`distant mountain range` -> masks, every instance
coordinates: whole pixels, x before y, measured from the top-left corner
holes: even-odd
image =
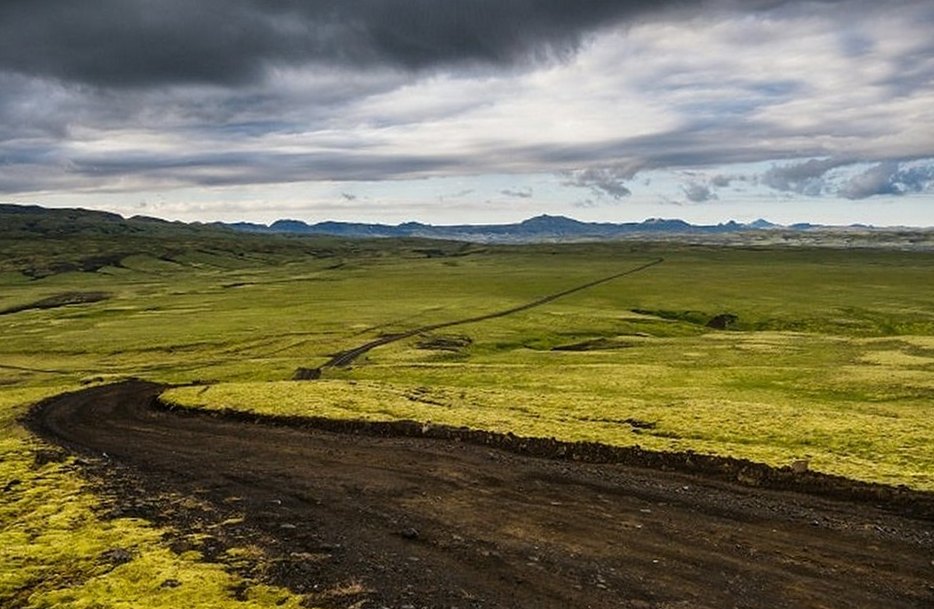
[[[614,223],[589,223],[561,216],[541,215],[518,223],[490,225],[431,225],[412,221],[396,225],[328,221],[312,224],[298,220],[282,219],[269,225],[245,222],[229,223],[187,223],[142,216],[125,218],[113,213],[81,209],[44,208],[39,206],[0,204],[0,238],[11,237],[78,235],[94,236],[117,235],[187,235],[193,238],[218,230],[229,235],[231,231],[250,234],[328,236],[342,238],[420,238],[494,244],[525,243],[547,243],[625,239],[674,240],[683,238],[722,243],[771,242],[810,244],[837,244],[845,246],[902,243],[912,248],[930,248],[934,239],[934,228],[891,227],[879,228],[864,225],[830,226],[803,223],[783,226],[761,219],[745,224],[732,221],[715,225],[694,225],[679,219],[648,219],[642,222]]]
[[[269,225],[242,222],[223,225],[238,231],[256,233],[281,233],[311,235],[326,235],[357,238],[362,237],[388,238],[393,237],[413,237],[493,243],[510,243],[614,239],[628,236],[726,234],[746,231],[785,230],[800,231],[831,228],[810,224],[778,225],[762,219],[746,224],[731,221],[715,225],[694,225],[679,219],[648,219],[642,222],[616,223],[599,223],[583,222],[563,216],[541,215],[519,223],[492,225],[432,225],[415,222],[408,222],[396,225],[337,222],[331,221],[309,224],[299,220],[279,220]],[[868,227],[854,225],[853,229],[867,229]]]

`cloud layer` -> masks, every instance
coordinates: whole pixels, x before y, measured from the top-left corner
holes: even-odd
[[[647,14],[700,4],[696,1],[594,0],[457,0],[449,3],[432,0],[200,0],[196,3],[182,0],[85,0],[79,3],[52,0],[6,1],[0,8],[0,65],[7,70],[103,86],[123,87],[191,83],[237,84],[257,79],[266,67],[276,65],[298,66],[313,63],[354,68],[380,66],[417,69],[456,64],[503,65],[565,58],[577,51],[587,33]]]
[[[636,179],[645,171],[702,169],[710,179],[688,178],[677,188],[686,204],[711,204],[724,199],[740,177],[730,169],[734,164],[771,163],[758,175],[743,175],[744,181],[788,196],[859,199],[930,192],[934,179],[934,54],[934,5],[924,0],[897,0],[883,4],[863,0],[783,1],[461,0],[443,3],[432,0],[204,0],[199,2],[127,0],[20,0],[0,3],[0,193],[77,193],[333,181],[411,180],[437,176],[554,173],[583,196],[614,203],[651,188]],[[496,191],[514,202],[529,198],[532,191],[520,183]]]

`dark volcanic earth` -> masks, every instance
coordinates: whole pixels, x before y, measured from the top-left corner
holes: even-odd
[[[934,501],[931,494],[915,493],[897,503],[873,497],[840,498],[826,493],[768,489],[710,476],[637,467],[529,457],[465,441],[344,433],[215,415],[175,413],[157,404],[160,385],[131,381],[51,398],[34,408],[27,425],[40,436],[82,456],[83,468],[108,499],[112,515],[139,516],[178,530],[170,541],[177,550],[198,549],[208,558],[221,557],[226,547],[261,547],[267,558],[248,574],[306,595],[311,606],[377,608],[702,608],[934,608]]]

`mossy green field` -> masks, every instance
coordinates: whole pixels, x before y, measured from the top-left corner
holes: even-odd
[[[785,248],[752,248],[625,243],[494,247],[411,241],[351,242],[333,240],[214,236],[208,233],[136,243],[103,239],[94,250],[114,259],[96,268],[26,276],[21,271],[81,256],[79,244],[64,238],[43,249],[17,240],[0,271],[0,310],[17,310],[0,316],[0,404],[2,408],[3,484],[19,481],[0,497],[2,565],[0,604],[18,606],[169,606],[183,598],[185,606],[271,606],[286,599],[280,591],[257,585],[247,601],[232,598],[235,577],[217,567],[168,552],[158,532],[141,521],[98,519],[95,499],[68,462],[34,465],[38,444],[14,421],[37,398],[83,385],[132,376],[168,383],[211,382],[169,391],[165,398],[185,406],[245,409],[271,413],[386,420],[406,419],[539,436],[738,456],[781,466],[806,457],[814,470],[934,491],[934,256],[929,252]],[[333,354],[390,333],[500,311],[658,259],[664,263],[514,315],[441,330],[373,349],[347,369],[328,368],[319,382],[288,381],[296,367],[319,367]],[[50,308],[29,308],[30,303],[71,293],[107,293],[107,299]],[[133,561],[114,567],[99,557],[114,547],[131,549]],[[707,327],[707,321],[725,313],[736,318],[725,330]],[[182,581],[179,587],[146,588],[132,582]]]
[[[397,417],[557,437],[734,455],[780,464],[807,457],[816,469],[863,479],[934,489],[932,428],[928,411],[934,392],[934,298],[931,254],[869,251],[663,247],[656,245],[586,245],[485,248],[457,245],[437,256],[411,244],[389,243],[384,247],[332,257],[242,256],[220,250],[182,253],[166,260],[143,254],[124,258],[121,268],[103,268],[94,273],[62,273],[35,282],[8,276],[0,308],[16,307],[60,292],[107,291],[107,301],[5,315],[0,374],[8,387],[76,383],[134,376],[175,383],[212,382],[211,388],[180,388],[167,395],[179,403],[212,407],[282,409],[283,413],[356,417]],[[319,366],[334,353],[386,334],[502,310],[659,258],[662,264],[515,315],[438,331],[438,336],[418,336],[370,351],[349,370],[327,369],[324,383],[284,383],[298,366]],[[724,331],[707,328],[706,321],[726,312],[737,320]],[[647,422],[644,428],[623,423],[628,419]]]

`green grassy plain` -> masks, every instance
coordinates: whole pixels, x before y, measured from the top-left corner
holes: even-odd
[[[808,457],[814,469],[861,479],[934,490],[934,419],[930,415],[934,387],[934,295],[926,283],[932,269],[927,256],[826,251],[658,250],[630,251],[604,246],[575,246],[553,255],[543,249],[489,253],[451,265],[435,260],[375,267],[347,282],[356,294],[368,294],[383,306],[371,313],[372,298],[347,301],[334,291],[347,327],[298,348],[297,360],[317,366],[330,354],[386,332],[505,308],[664,255],[663,265],[513,316],[452,328],[435,337],[416,337],[372,351],[350,370],[326,370],[324,383],[248,382],[172,390],[166,397],[182,405],[259,410],[278,414],[320,414],[351,418],[405,418],[571,440],[589,440],[667,450],[691,450],[743,457],[780,465]],[[725,312],[738,316],[734,329],[719,331],[705,327],[706,320]],[[432,338],[470,339],[466,348],[432,349]]]
[[[172,389],[166,397],[183,405],[365,419],[412,419],[539,436],[731,455],[782,465],[807,457],[815,470],[934,491],[934,255],[928,252],[720,247],[629,243],[492,247],[412,241],[354,242],[331,239],[238,236],[161,227],[159,237],[98,235],[90,264],[81,238],[47,231],[42,241],[23,235],[1,238],[0,309],[17,311],[0,315],[0,487],[19,481],[0,495],[0,606],[172,606],[184,597],[184,606],[272,606],[286,598],[281,591],[257,585],[247,602],[233,599],[236,577],[215,566],[168,552],[158,531],[139,521],[98,519],[94,499],[69,462],[34,465],[42,446],[14,422],[30,402],[59,391],[130,376],[171,383],[212,382],[211,386]],[[297,366],[318,367],[333,354],[388,333],[498,311],[657,259],[666,258],[661,265],[521,313],[418,336],[373,350],[347,370],[327,369],[321,382],[287,382]],[[104,292],[108,299],[54,308],[27,308],[31,304],[64,294]],[[194,597],[194,585],[143,590],[130,582],[208,581]],[[100,557],[114,547],[131,549],[133,561],[114,567]],[[725,312],[737,317],[728,330],[708,329],[706,321]]]

